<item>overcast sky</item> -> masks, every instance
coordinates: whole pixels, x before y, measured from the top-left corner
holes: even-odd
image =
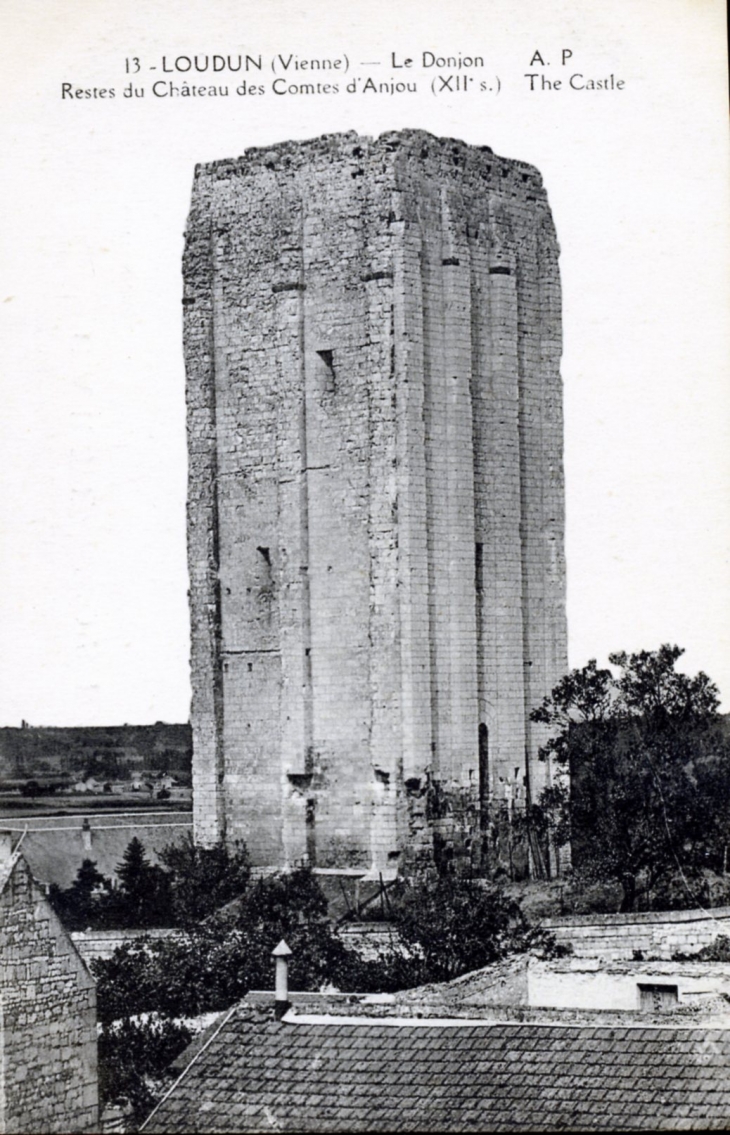
[[[351,129],[370,134],[408,126],[463,139],[538,166],[546,183],[562,250],[569,646],[571,666],[618,649],[651,649],[668,640],[686,647],[685,668],[707,670],[730,700],[730,419],[726,88],[722,0],[602,0],[601,5],[524,0],[454,0],[450,3],[304,0],[157,3],[153,13],[125,0],[5,0],[2,81],[2,414],[0,437],[0,724],[95,724],[186,720],[189,706],[187,586],[185,551],[185,417],[180,305],[183,234],[195,162],[237,155],[249,146]],[[229,84],[229,98],[154,96],[151,84],[187,78],[163,73],[180,56],[247,53],[263,56],[262,95],[235,95],[239,77],[186,76],[191,82]],[[270,61],[277,55],[347,61],[339,94],[275,94]],[[484,57],[484,68],[439,70],[475,79],[468,91],[436,89],[436,67],[423,68],[423,54]],[[347,80],[415,81],[416,94],[346,93]],[[538,73],[562,86],[532,90],[526,75]],[[98,97],[62,97],[63,82]],[[587,89],[589,81],[613,76],[614,89]],[[145,96],[124,98],[130,80]],[[298,71],[283,86],[311,79]]]

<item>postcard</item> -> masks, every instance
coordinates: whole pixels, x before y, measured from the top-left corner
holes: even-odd
[[[565,669],[671,643],[683,649],[679,669],[709,674],[730,711],[730,305],[725,7],[719,0],[605,0],[598,5],[532,0],[351,0],[235,0],[4,3],[1,322],[4,366],[0,438],[0,727],[186,724],[193,704],[195,832],[204,842],[248,827],[254,863],[309,861],[383,882],[396,877],[407,840],[389,792],[425,793],[432,752],[460,787],[516,805],[531,791],[529,714]],[[320,802],[344,734],[369,754],[372,798],[331,804]],[[385,311],[396,385],[391,422],[377,407]],[[378,225],[350,282],[332,250],[354,257],[350,237],[365,216]],[[348,492],[332,489],[331,447],[340,451]],[[488,375],[491,402],[479,401],[466,373]],[[346,311],[325,280],[323,263],[353,299]],[[464,187],[447,187],[438,162],[464,169]],[[418,203],[409,179],[417,159],[427,171]],[[358,641],[370,655],[361,673],[344,643]],[[467,732],[477,753],[468,772],[459,765]],[[470,324],[469,348],[443,326]],[[302,220],[298,193],[322,204]],[[281,432],[273,448],[264,415],[270,410]],[[521,507],[516,552],[506,532]],[[276,363],[255,369],[276,340]],[[530,329],[532,305],[542,308],[540,331]],[[278,779],[258,775],[275,756]],[[218,700],[235,705],[224,728]],[[478,305],[491,313],[480,339]],[[277,525],[265,510],[276,496]],[[428,229],[438,211],[438,244]]]

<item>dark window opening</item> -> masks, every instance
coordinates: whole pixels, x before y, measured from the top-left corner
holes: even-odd
[[[316,865],[316,800],[313,796],[307,799],[305,807],[305,821],[306,839],[307,857],[309,865],[313,867]]]
[[[324,390],[328,393],[334,393],[336,388],[336,377],[332,350],[318,350],[317,353],[323,365]]]
[[[480,814],[480,826],[482,831],[486,831],[488,820],[489,780],[489,734],[487,725],[483,722],[479,724],[478,733],[479,784]]]
[[[255,569],[255,580],[257,587],[257,596],[260,600],[269,601],[272,595],[273,584],[271,555],[269,547],[259,546],[257,548],[258,557]]]

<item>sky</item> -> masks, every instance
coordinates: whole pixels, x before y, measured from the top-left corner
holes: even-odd
[[[0,437],[0,724],[84,725],[187,720],[190,696],[185,528],[186,450],[181,315],[181,255],[194,166],[259,145],[353,129],[367,135],[410,126],[481,145],[537,165],[545,181],[562,250],[569,665],[674,641],[686,648],[683,667],[710,673],[730,704],[730,346],[727,97],[723,3],[713,0],[603,0],[599,6],[543,0],[456,0],[452,3],[309,0],[179,0],[143,7],[124,0],[4,0],[0,285],[1,396]],[[260,53],[263,71],[240,75],[185,75],[186,58]],[[338,93],[294,92],[311,74],[281,68],[288,57],[339,60]],[[186,82],[229,86],[229,97],[175,95]],[[385,94],[363,90],[367,77],[378,83],[408,82],[418,89]],[[427,63],[447,56],[484,60],[474,68]],[[244,77],[264,94],[235,93]]]

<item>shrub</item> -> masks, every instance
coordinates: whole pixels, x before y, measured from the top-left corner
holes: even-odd
[[[101,1106],[127,1099],[132,1106],[134,1120],[139,1124],[156,1104],[164,1091],[164,1074],[169,1065],[192,1040],[192,1031],[180,1022],[158,1018],[138,1021],[125,1019],[103,1028],[99,1037],[99,1085]]]

